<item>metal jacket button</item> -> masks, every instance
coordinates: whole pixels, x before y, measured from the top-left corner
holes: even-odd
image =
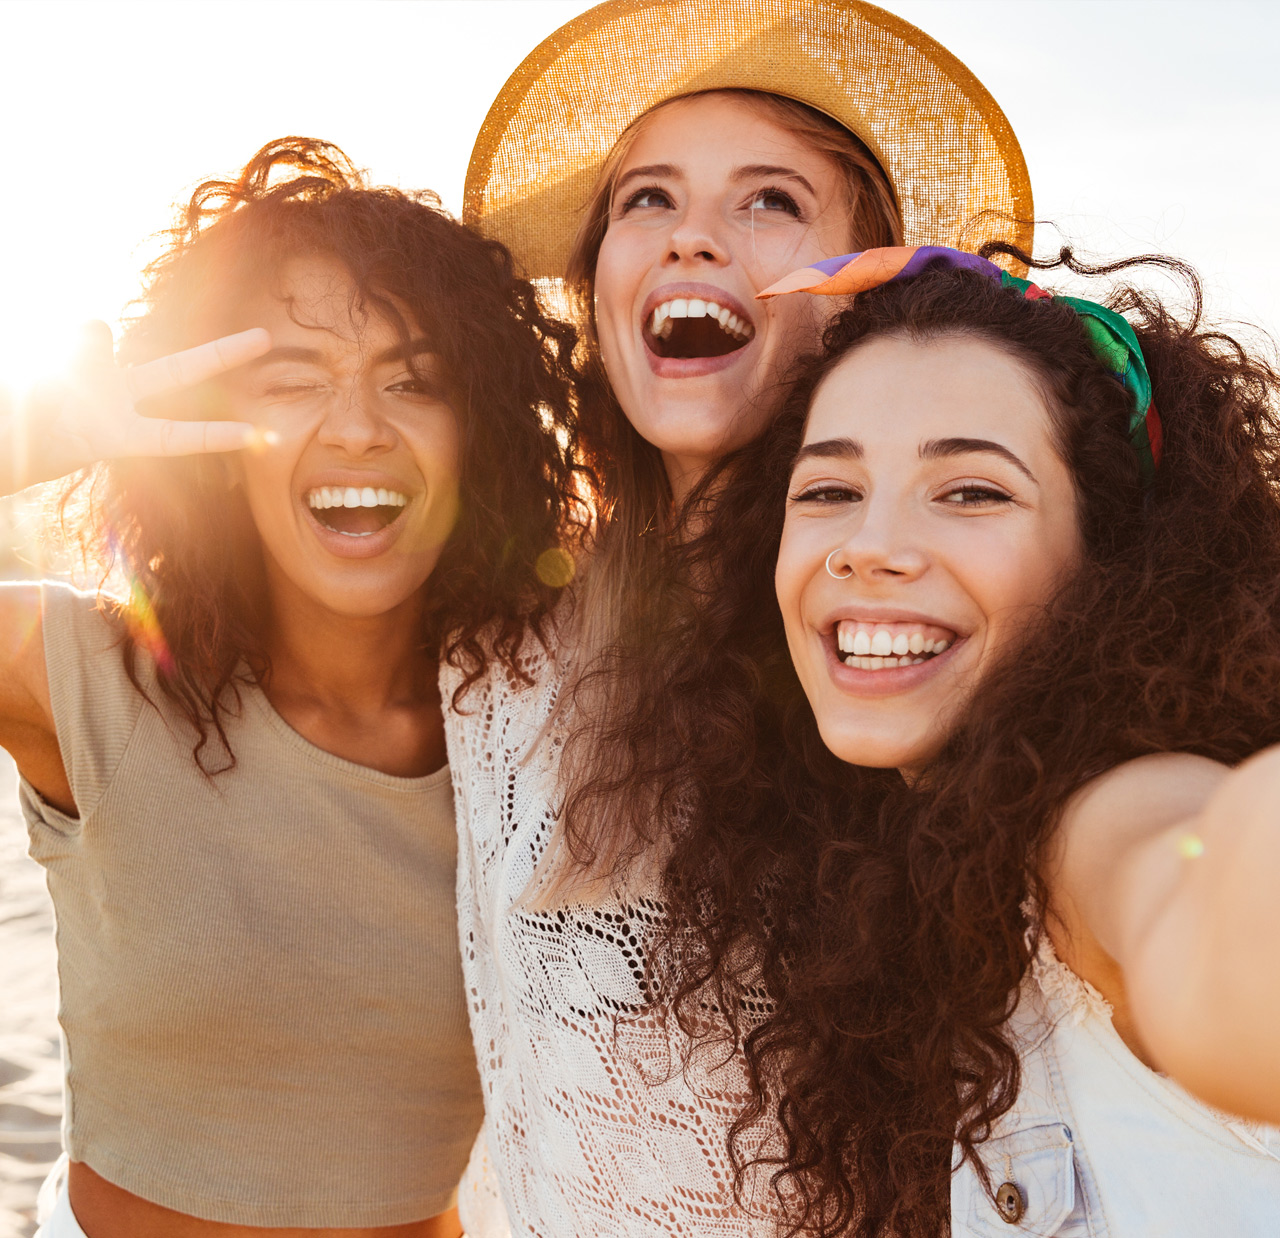
[[[1022,1194],[1017,1185],[1012,1182],[1005,1182],[997,1189],[995,1197],[996,1207],[1002,1219],[1009,1224],[1017,1224],[1025,1214],[1025,1205]]]

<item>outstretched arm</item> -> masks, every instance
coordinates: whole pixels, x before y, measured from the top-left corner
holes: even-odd
[[[1067,807],[1047,872],[1054,912],[1049,931],[1063,959],[1113,1001],[1119,1030],[1141,1056],[1211,1104],[1256,1119],[1280,1123],[1280,749],[1270,748],[1234,771],[1202,758],[1177,753],[1132,761],[1094,781]]]

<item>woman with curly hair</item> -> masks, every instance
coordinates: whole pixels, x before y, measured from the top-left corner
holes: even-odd
[[[437,677],[442,662],[458,669],[460,691],[495,665],[518,679],[517,650],[540,633],[556,593],[544,580],[578,504],[568,380],[574,333],[544,316],[501,245],[476,237],[425,196],[369,187],[337,148],[291,137],[263,147],[235,180],[201,185],[151,272],[142,314],[126,331],[118,370],[107,338],[96,340],[70,385],[43,393],[43,421],[5,479],[5,492],[68,475],[77,477],[63,513],[110,576],[96,595],[49,583],[0,589],[0,740],[18,762],[33,857],[45,867],[57,916],[69,1169],[40,1233],[51,1238],[193,1238],[266,1234],[451,1238],[461,1232],[453,1199],[482,1115],[458,954],[453,806]]]
[[[1188,279],[1194,310],[1183,320],[1150,295],[1119,287],[1105,305],[1049,295],[970,253],[889,249],[820,264],[774,288],[860,294],[829,329],[777,422],[733,463],[686,568],[698,606],[658,651],[651,704],[601,739],[630,753],[629,792],[684,808],[661,882],[667,927],[650,961],[654,1003],[704,1042],[743,1046],[751,1082],[732,1137],[740,1192],[767,1182],[793,1233],[872,1235],[1269,1235],[1280,1227],[1280,1096],[1277,874],[1280,870],[1280,472],[1276,372],[1227,336],[1202,328],[1195,276],[1167,258],[1114,264],[1105,274],[1154,264]]]

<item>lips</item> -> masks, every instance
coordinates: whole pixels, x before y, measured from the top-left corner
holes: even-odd
[[[311,529],[325,549],[341,558],[363,558],[374,557],[384,552],[397,540],[404,525],[404,517],[413,501],[412,492],[403,484],[384,477],[348,477],[327,479],[327,483],[308,487],[301,496]]]

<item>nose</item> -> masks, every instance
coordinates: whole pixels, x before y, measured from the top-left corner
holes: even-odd
[[[317,439],[322,445],[334,448],[353,458],[359,458],[393,449],[396,435],[390,426],[374,407],[374,400],[362,382],[353,382],[344,390],[339,390],[329,404],[317,434]]]
[[[913,524],[905,507],[894,504],[889,497],[868,496],[859,506],[845,530],[845,535],[827,558],[827,571],[839,579],[856,577],[860,583],[867,585],[908,582],[923,575],[928,566],[928,557],[914,533]]]
[[[722,234],[723,220],[720,212],[709,204],[705,206],[691,201],[675,220],[668,238],[669,248],[667,264],[672,265],[708,263],[714,265],[725,265],[729,259],[728,247]]]

